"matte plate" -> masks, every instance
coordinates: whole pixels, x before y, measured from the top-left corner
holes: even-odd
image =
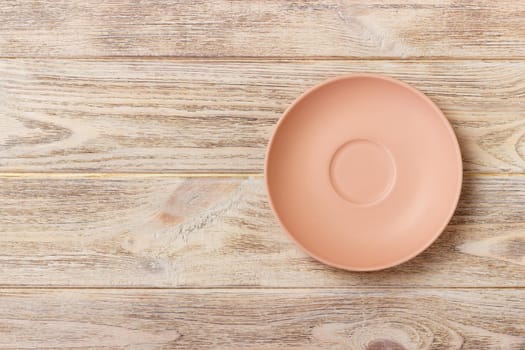
[[[462,180],[462,161],[457,139],[448,121],[436,105],[422,93],[402,82],[378,75],[359,74],[329,80],[307,91],[288,108],[279,122],[270,142],[266,160],[265,175],[271,205],[284,229],[296,243],[312,256],[329,265],[355,271],[378,270],[402,263],[422,252],[438,237],[452,217],[460,195]]]

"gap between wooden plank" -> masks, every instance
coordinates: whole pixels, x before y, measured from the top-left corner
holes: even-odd
[[[77,173],[47,172],[6,172],[4,173],[0,172],[0,177],[9,178],[91,178],[186,178],[184,177],[198,178],[261,178],[265,176],[261,173],[150,173],[146,172],[136,173],[109,173],[105,172],[97,173],[85,173],[81,172]]]
[[[154,173],[144,172],[136,173],[102,172],[98,173],[90,172],[76,172],[72,173],[60,172],[0,172],[0,178],[264,178],[264,173]],[[524,176],[525,173],[472,173],[468,172],[463,174],[464,177],[515,177]]]
[[[422,290],[525,290],[525,286],[407,286],[381,286],[375,287],[367,286],[339,287],[335,286],[323,287],[280,287],[276,286],[268,287],[242,286],[225,286],[217,287],[213,286],[205,287],[192,287],[182,286],[178,287],[160,286],[144,286],[140,287],[124,286],[67,286],[55,285],[51,286],[15,285],[0,285],[0,290],[96,290],[126,290],[133,291],[164,290],[168,291],[172,290],[176,291],[199,292],[205,291],[222,292],[266,292],[291,291],[297,292],[306,291],[346,291],[350,292],[357,291],[361,292],[370,291],[397,291],[409,290],[413,291]]]
[[[226,61],[232,62],[241,61],[275,62],[284,61],[394,61],[403,62],[412,61],[420,63],[431,62],[468,61],[501,62],[499,61],[525,61],[525,56],[478,57],[476,56],[460,57],[448,56],[430,56],[404,57],[388,56],[366,57],[336,56],[139,56],[141,55],[133,56],[128,55],[116,56],[99,56],[95,55],[91,56],[63,56],[58,55],[45,57],[35,56],[0,56],[0,60],[17,60],[21,59],[48,60],[151,60],[153,61],[158,60],[189,61],[193,62],[198,61],[211,61],[215,62]]]

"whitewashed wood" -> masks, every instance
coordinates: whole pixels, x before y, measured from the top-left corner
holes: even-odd
[[[454,126],[462,148],[466,172],[525,172],[525,62],[435,61],[425,62],[371,61],[313,61],[291,62],[234,61],[114,60],[0,60],[0,171],[22,172],[26,171],[155,172],[261,172],[267,141],[277,120],[288,105],[307,88],[328,78],[352,72],[371,72],[388,74],[412,84],[426,93],[441,107]]]
[[[521,1],[456,0],[376,1],[200,1],[6,0],[0,2],[0,252],[0,287],[31,287],[0,290],[0,348],[19,348],[336,349],[525,349],[525,306],[522,289],[525,285],[525,176],[502,176],[497,174],[525,172],[525,26],[525,3]],[[305,256],[283,235],[268,206],[261,178],[178,178],[166,173],[260,173],[268,136],[282,111],[307,87],[338,74],[363,71],[388,74],[407,81],[429,95],[446,112],[460,139],[467,172],[492,174],[468,176],[457,213],[441,238],[419,257],[396,268],[376,273],[350,273],[329,268]],[[378,60],[416,57],[416,61]]]
[[[81,177],[20,175],[0,178],[0,283],[4,286],[161,287],[349,287],[382,286],[409,287],[417,286],[452,287],[525,287],[525,176],[481,177],[466,177],[462,198],[455,216],[444,234],[423,254],[409,262],[394,268],[374,273],[350,273],[325,266],[308,257],[296,247],[282,231],[268,206],[262,178],[184,178],[128,176]]]
[[[525,345],[525,310],[522,290],[369,290],[356,291],[346,290],[319,291],[311,290],[267,290],[263,291],[231,290],[27,290],[0,290],[0,348],[101,348],[243,349],[353,349],[376,350],[465,349],[522,349]]]
[[[154,0],[132,1],[81,0],[29,1],[3,0],[0,5],[0,55],[13,57],[58,56],[76,57],[85,56],[277,56],[418,57],[525,57],[525,28],[523,24],[525,5],[524,1],[506,0],[490,1],[428,0],[406,1],[384,0],[369,2],[358,0],[327,0],[305,1],[272,0],[242,1],[182,1]]]

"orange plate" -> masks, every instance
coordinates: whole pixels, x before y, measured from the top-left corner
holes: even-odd
[[[265,169],[266,182],[271,205],[281,224],[295,242],[313,257],[329,265],[353,271],[364,271],[384,269],[407,261],[423,251],[440,235],[453,215],[460,195],[462,180],[462,161],[458,142],[448,121],[436,105],[422,93],[402,82],[378,75],[358,74],[329,80],[307,91],[289,107],[277,125],[269,145]]]

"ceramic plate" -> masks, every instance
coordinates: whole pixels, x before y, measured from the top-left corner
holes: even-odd
[[[448,121],[436,105],[422,93],[402,82],[385,76],[359,74],[341,77],[327,81],[306,92],[289,107],[277,125],[266,156],[265,177],[271,205],[282,226],[295,242],[313,257],[329,265],[353,271],[379,270],[402,263],[422,252],[440,235],[453,215],[460,195],[462,180],[462,161],[457,139]]]

